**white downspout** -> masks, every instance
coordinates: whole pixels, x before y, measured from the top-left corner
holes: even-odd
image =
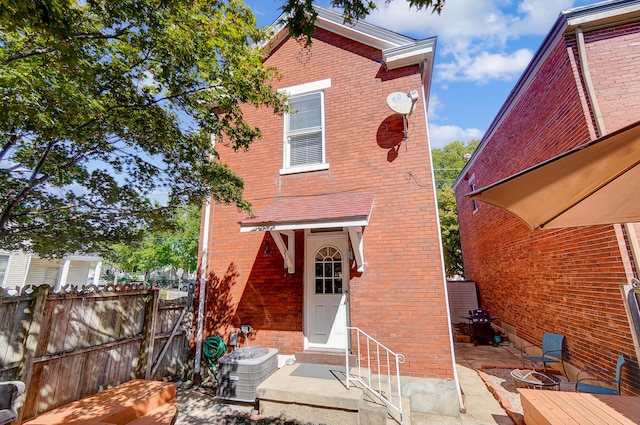
[[[205,311],[208,265],[209,228],[212,211],[212,196],[206,201],[205,211],[205,215],[203,223],[202,242],[201,263],[200,286],[199,290],[197,323],[196,338],[196,347],[194,363],[194,381],[196,384],[200,383],[201,363],[203,339],[204,313]],[[215,136],[211,134],[211,144],[213,150],[215,147]]]
[[[600,134],[597,136],[602,137],[607,133],[593,84],[590,75],[583,33],[582,29],[579,25],[576,30],[576,35],[578,50],[578,55],[580,60],[580,64],[584,81],[587,91],[587,95],[592,105],[597,127]]]
[[[579,25],[576,30],[576,38],[581,69],[589,100],[591,103],[595,118],[596,124],[600,138],[608,133],[607,132],[590,75],[585,45],[584,36],[582,28]],[[640,265],[640,248],[633,223],[623,223],[635,267],[637,274],[637,269]]]
[[[439,211],[437,205],[437,193],[435,185],[433,183],[433,199],[436,200],[436,211],[437,229],[441,266],[443,272],[442,279],[445,298],[445,305],[447,313],[447,318],[449,334],[450,351],[452,358],[452,367],[455,385],[460,407],[460,413],[466,413],[459,377],[457,372],[455,351],[453,339],[453,333],[451,315],[448,301],[449,297],[446,279],[442,238],[440,230],[440,222]],[[422,64],[422,85],[421,89],[422,93],[424,111],[427,136],[427,142],[429,142],[428,113],[427,104],[428,100],[425,96],[425,74],[427,67],[427,62],[425,59]],[[429,145],[429,160],[431,165],[434,164]],[[431,166],[431,177],[433,182],[435,182],[435,177],[433,167]]]
[[[599,138],[607,134],[593,85],[590,75],[587,59],[583,31],[579,25],[576,30],[576,38],[581,69],[587,91],[587,95],[592,106],[596,121],[596,125],[599,133]],[[628,246],[631,253],[636,275],[639,273],[637,269],[640,265],[640,247],[633,223],[621,223],[627,236]],[[628,319],[634,348],[638,357],[640,357],[640,342],[637,333],[633,330],[635,326],[627,298],[628,292],[632,290],[633,280],[626,285],[622,285],[620,288],[626,315]]]

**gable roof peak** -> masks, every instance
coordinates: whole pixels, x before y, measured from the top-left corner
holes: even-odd
[[[323,29],[377,49],[383,52],[383,56],[388,69],[393,69],[410,65],[420,64],[425,60],[431,60],[435,52],[436,37],[427,38],[418,40],[360,20],[350,24],[344,22],[343,15],[328,9],[314,5],[317,15],[314,27]],[[288,37],[288,30],[284,22],[287,17],[283,14],[272,24],[273,34],[271,41],[267,45],[266,49],[273,50]]]

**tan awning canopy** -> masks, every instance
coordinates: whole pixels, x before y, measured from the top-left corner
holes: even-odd
[[[364,258],[362,232],[362,228],[368,224],[370,214],[373,208],[374,194],[370,193],[342,193],[321,195],[279,198],[252,216],[239,221],[241,232],[270,231],[284,259],[290,273],[294,273],[295,257],[295,230],[331,228],[347,228],[353,249],[356,263],[359,271],[364,271]],[[287,243],[283,240],[282,235],[287,236]]]
[[[640,222],[640,127],[640,121],[613,133],[595,140],[491,185],[466,194],[471,198],[505,209],[518,217],[533,230],[544,228],[556,228],[589,225]]]

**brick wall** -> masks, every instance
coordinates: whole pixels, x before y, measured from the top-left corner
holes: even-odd
[[[640,120],[640,70],[638,66],[640,59],[640,25],[635,23],[599,31],[585,33],[585,41],[590,70],[607,131],[611,132],[634,122]],[[575,46],[572,42],[568,47],[575,51]],[[611,59],[615,58],[615,62]]]
[[[569,362],[577,368],[613,368],[619,353],[631,355],[632,361],[624,377],[623,392],[640,394],[640,381],[632,338],[620,291],[620,285],[627,283],[632,276],[631,262],[624,243],[622,226],[595,226],[531,232],[517,217],[481,202],[476,213],[464,195],[469,192],[468,181],[461,180],[456,188],[466,278],[476,281],[483,307],[517,329],[518,336],[539,345],[544,331],[566,335]],[[501,124],[484,145],[468,172],[476,177],[476,188],[480,188],[588,141],[598,136],[582,80],[575,38],[569,35],[554,48]],[[632,64],[637,60],[640,25],[628,25],[617,29],[601,30],[585,34],[590,70],[608,132],[637,120],[640,115],[638,96],[640,76]]]
[[[409,142],[396,145],[402,138],[403,120],[386,107],[386,97],[390,92],[420,89],[421,79],[418,66],[386,71],[379,51],[323,30],[317,30],[311,49],[289,38],[273,51],[265,64],[279,68],[282,78],[274,84],[280,88],[331,78],[331,87],[325,91],[326,119],[326,153],[329,170],[279,176],[282,165],[283,119],[264,110],[246,109],[246,117],[261,128],[263,137],[247,151],[235,153],[218,144],[221,157],[245,182],[245,196],[258,211],[279,197],[333,193],[374,192],[375,199],[369,225],[364,229],[365,271],[359,274],[351,261],[350,302],[351,325],[359,327],[407,358],[401,372],[407,375],[452,379],[453,374],[436,211],[423,105],[424,99],[419,99],[415,111],[409,119]],[[219,331],[225,334],[242,323],[253,324],[252,343],[278,348],[281,353],[290,354],[303,348],[303,305],[304,233],[296,233],[296,273],[290,275],[283,266],[283,260],[270,236],[262,232],[240,233],[238,222],[247,215],[230,206],[215,206],[210,229],[211,239],[209,269],[212,273],[207,305],[206,335]]]

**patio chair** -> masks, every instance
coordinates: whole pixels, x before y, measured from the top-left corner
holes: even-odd
[[[535,347],[535,345],[523,346],[521,353],[523,361],[523,368],[525,360],[536,362],[542,362],[545,374],[547,371],[547,363],[560,363],[564,377],[567,376],[564,365],[563,357],[564,351],[564,335],[545,332],[543,335],[542,344],[541,348],[542,352],[541,356],[531,356],[526,354],[526,348]]]
[[[614,370],[604,370],[588,369],[582,370],[578,373],[575,388],[576,392],[582,392],[595,394],[616,395],[620,395],[621,377],[621,371],[626,362],[625,356],[621,354],[618,358],[615,371]],[[580,374],[594,372],[613,374],[615,372],[615,379],[609,379],[593,378],[589,377],[581,378]],[[615,384],[615,388],[601,385],[599,384]]]
[[[15,404],[18,397],[25,392],[25,384],[20,381],[4,381],[0,383],[0,425],[5,425],[17,421],[18,417],[17,407]]]

